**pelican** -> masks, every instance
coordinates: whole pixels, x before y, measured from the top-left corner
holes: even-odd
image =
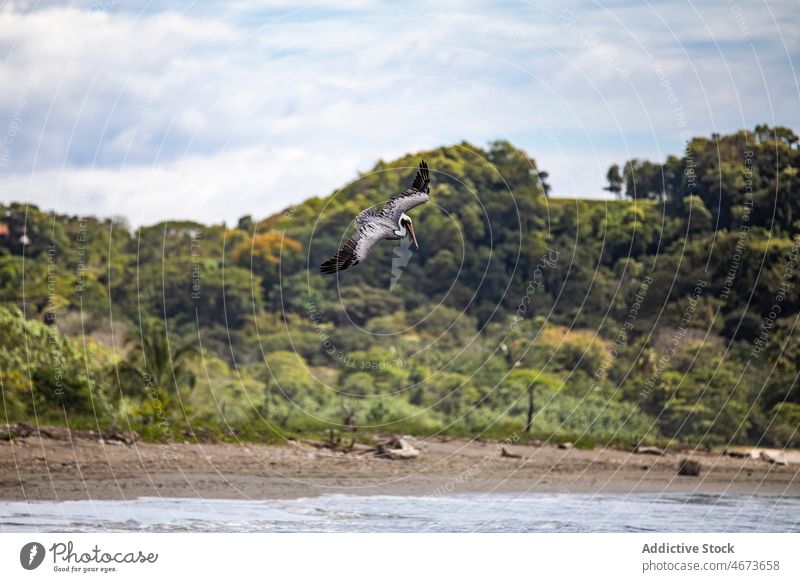
[[[320,271],[324,274],[332,274],[358,264],[366,258],[372,247],[382,240],[401,240],[409,234],[417,250],[419,249],[412,220],[405,212],[429,200],[430,184],[428,165],[422,160],[411,187],[395,195],[380,209],[373,207],[366,209],[359,213],[355,219],[355,231],[334,256],[321,264]]]

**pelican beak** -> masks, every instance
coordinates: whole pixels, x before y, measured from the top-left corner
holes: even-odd
[[[408,224],[408,229],[416,249],[417,251],[420,248],[418,243],[416,237],[413,225],[413,223],[409,221]]]

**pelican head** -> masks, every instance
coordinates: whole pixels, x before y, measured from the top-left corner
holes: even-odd
[[[398,234],[404,237],[408,233],[409,233],[415,246],[416,250],[419,250],[419,245],[416,238],[412,220],[409,216],[404,213],[402,213],[398,223],[399,229]]]

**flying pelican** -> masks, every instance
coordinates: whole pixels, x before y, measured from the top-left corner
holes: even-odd
[[[319,270],[324,274],[331,274],[362,262],[375,244],[382,240],[399,240],[410,234],[416,249],[419,249],[411,218],[405,212],[428,201],[430,188],[428,165],[422,160],[411,187],[393,196],[380,210],[375,207],[368,208],[359,213],[355,219],[355,232],[332,258],[322,263]]]

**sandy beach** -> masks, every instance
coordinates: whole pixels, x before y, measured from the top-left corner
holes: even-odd
[[[31,436],[0,443],[0,500],[30,500],[129,499],[146,496],[197,498],[285,499],[337,493],[372,495],[436,495],[472,492],[689,493],[800,495],[800,464],[775,465],[760,459],[733,458],[716,453],[683,451],[661,455],[639,454],[613,449],[563,449],[550,445],[506,445],[507,452],[520,458],[502,456],[499,443],[456,440],[407,438],[421,453],[413,460],[388,460],[363,452],[334,452],[298,441],[276,446],[244,443],[198,444],[176,444],[169,448],[140,441],[129,445],[119,442],[83,439],[60,440]],[[701,476],[678,476],[677,463],[686,456],[701,462]]]

